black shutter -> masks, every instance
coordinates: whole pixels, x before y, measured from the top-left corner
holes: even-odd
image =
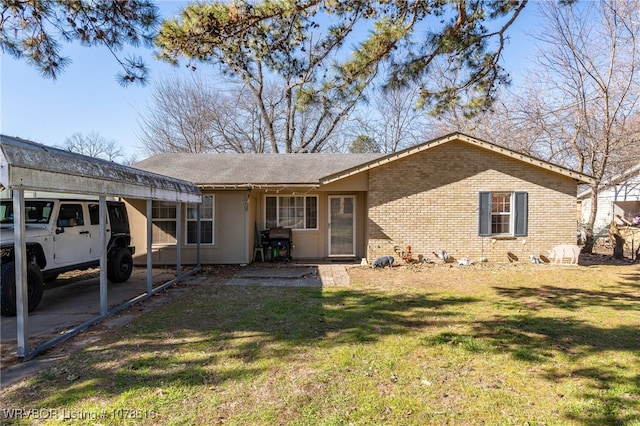
[[[491,192],[479,192],[479,223],[478,230],[479,236],[491,236]]]
[[[525,192],[515,192],[515,206],[514,231],[514,235],[518,237],[527,235],[527,221],[528,199],[528,194]]]

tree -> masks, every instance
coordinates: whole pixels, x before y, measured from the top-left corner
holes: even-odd
[[[617,155],[612,161],[619,166],[620,170],[628,170],[640,163],[640,111],[628,121],[628,130],[629,140],[625,142],[625,149]]]
[[[375,140],[368,136],[364,135],[359,135],[352,143],[349,149],[349,153],[377,153],[381,152],[380,146]]]
[[[153,154],[164,152],[214,152],[261,153],[270,152],[271,148],[268,125],[272,125],[273,133],[280,134],[284,132],[283,125],[286,121],[287,113],[281,92],[275,84],[265,83],[261,96],[266,105],[269,105],[269,120],[265,121],[261,112],[261,107],[246,85],[233,79],[225,79],[214,81],[205,78],[197,72],[190,76],[182,76],[174,75],[159,81],[153,88],[150,104],[146,112],[140,114],[141,141],[148,153]],[[292,143],[293,147],[305,146],[301,141],[305,138],[309,124],[315,122],[314,107],[297,112],[295,118],[297,131]],[[322,144],[322,149],[332,149],[334,142],[333,137],[328,137]]]
[[[152,101],[146,114],[141,115],[141,130],[140,141],[150,155],[166,152],[171,153],[185,152],[190,153],[200,153],[214,150],[214,121],[217,109],[217,92],[206,86],[203,81],[195,76],[189,80],[180,78],[176,75],[159,81],[154,87],[151,95]]]
[[[259,26],[244,34],[235,34],[230,38],[218,38],[212,43],[209,38],[217,36],[207,17],[213,15],[215,19],[231,19],[238,10],[237,4],[192,4],[183,10],[181,23],[170,20],[164,23],[157,43],[164,51],[164,57],[174,61],[181,54],[198,60],[209,61],[222,65],[224,74],[237,77],[254,101],[250,103],[256,107],[272,152],[319,151],[330,136],[342,117],[346,115],[361,96],[362,88],[359,84],[341,85],[320,81],[323,70],[323,60],[332,54],[341,41],[339,37],[330,36],[317,42],[313,41],[312,27],[306,23],[302,13],[294,11],[289,15],[275,16],[264,26]],[[193,38],[194,33],[202,35]],[[242,7],[251,7],[242,3]]]
[[[89,135],[85,136],[81,133],[75,133],[69,137],[67,137],[61,149],[95,158],[100,158],[109,161],[115,161],[119,158],[124,157],[122,150],[118,146],[116,141],[107,139],[96,132],[91,132]]]
[[[528,1],[473,1],[459,0],[452,2],[428,1],[399,2],[354,0],[341,2],[276,0],[265,0],[251,3],[245,1],[190,5],[183,10],[180,19],[165,20],[156,43],[165,59],[174,62],[185,56],[193,68],[200,62],[216,64],[226,73],[241,78],[254,97],[266,129],[272,152],[279,152],[281,144],[285,151],[319,151],[340,122],[362,97],[363,91],[378,75],[381,64],[387,64],[386,87],[401,87],[413,81],[420,81],[419,105],[442,109],[460,102],[470,110],[478,111],[490,104],[497,85],[508,80],[498,61],[505,42],[505,34]],[[428,83],[430,68],[435,60],[446,56],[450,69],[463,70],[464,78],[455,86],[434,87]],[[274,106],[263,98],[266,83],[277,76],[282,97],[280,101],[285,113],[284,122],[274,122],[270,114]],[[299,112],[304,112],[315,118],[300,128]],[[350,56],[342,52],[348,40],[357,45]],[[427,31],[427,40],[416,40],[417,34]],[[369,34],[363,41],[360,37],[363,28],[370,29]],[[498,27],[495,31],[489,30],[489,25]],[[462,92],[472,95],[463,99]]]
[[[554,91],[545,93],[547,123],[552,122],[557,136],[561,136],[564,147],[571,150],[575,168],[582,172],[590,174],[596,179],[592,189],[590,217],[585,225],[586,237],[584,252],[591,252],[594,243],[593,226],[597,212],[597,196],[599,187],[620,170],[615,163],[615,159],[626,155],[639,138],[638,129],[632,126],[640,111],[640,20],[638,16],[639,0],[611,0],[606,2],[589,2],[563,6],[552,2],[542,3],[541,10],[548,23],[544,28],[539,38],[545,45],[539,56],[543,70],[554,78]]]
[[[145,82],[147,73],[144,63],[139,59],[133,58],[121,59],[117,53],[125,45],[139,46],[141,44],[152,46],[159,19],[157,8],[151,1],[145,0],[18,0],[0,0],[0,46],[3,52],[7,53],[18,59],[23,59],[41,71],[43,76],[55,79],[70,64],[70,59],[62,55],[59,40],[66,42],[78,41],[84,46],[106,46],[125,72],[118,75],[121,83]]]
[[[555,117],[549,114],[546,94],[553,91],[554,82],[550,77],[522,87],[515,91],[503,90],[497,99],[488,110],[471,117],[467,116],[458,108],[452,108],[437,116],[432,117],[428,127],[434,136],[455,132],[471,134],[478,138],[487,140],[515,151],[519,152],[551,162],[572,167],[573,152],[565,145],[557,142],[563,138],[562,129]]]
[[[356,135],[365,134],[370,136],[377,144],[382,152],[395,152],[415,144],[429,139],[428,126],[429,121],[425,111],[417,108],[420,96],[420,89],[416,84],[407,86],[380,91],[375,91],[368,97],[369,101],[361,108],[357,109],[347,126]]]

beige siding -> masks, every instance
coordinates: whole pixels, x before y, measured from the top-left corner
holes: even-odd
[[[204,191],[203,195],[215,194],[214,244],[201,244],[201,263],[206,264],[240,264],[250,262],[253,252],[253,226],[249,214],[251,202],[248,191],[218,191],[213,193]],[[131,223],[132,243],[136,248],[135,260],[136,264],[146,264],[146,200],[128,200],[128,211]],[[176,246],[153,246],[152,250],[152,260],[155,265],[176,264]],[[196,264],[196,245],[184,244],[186,240],[186,205],[183,205],[183,243],[181,249],[182,264]]]
[[[132,239],[131,243],[135,248],[134,262],[139,265],[146,265],[146,201],[139,199],[125,199],[129,219],[131,235]]]
[[[291,254],[295,259],[315,259],[323,257],[322,252],[324,246],[323,239],[322,230],[326,229],[323,225],[326,221],[326,214],[323,215],[323,207],[324,203],[322,194],[317,192],[305,192],[301,194],[300,192],[288,191],[286,189],[282,191],[256,191],[255,194],[256,205],[254,210],[256,219],[254,222],[257,226],[259,231],[265,230],[265,200],[266,196],[289,196],[312,195],[318,195],[319,214],[318,219],[318,229],[294,229],[292,232],[292,241],[295,246]]]
[[[554,244],[576,242],[575,201],[576,183],[570,178],[491,152],[466,144],[456,142],[444,145],[371,170],[369,184],[368,259],[373,259],[382,255],[394,254],[393,246],[405,247],[410,245],[414,254],[423,254],[434,258],[432,251],[445,250],[456,258],[469,257],[477,261],[483,256],[492,261],[506,261],[508,252],[526,259],[530,255],[545,255]],[[491,237],[478,237],[478,195],[480,191],[524,191],[528,193],[528,237],[500,239],[491,245]]]
[[[366,191],[368,188],[368,172],[364,171],[366,172],[359,173],[334,182],[332,182],[326,185],[322,186],[321,190],[325,192],[345,192]]]
[[[204,247],[202,258],[202,263],[220,263],[224,264],[243,263],[248,263],[251,259],[249,251],[253,252],[253,240],[250,233],[248,217],[249,213],[249,191],[240,191],[238,192],[216,192],[216,219],[215,223],[216,241],[215,247]]]
[[[292,255],[294,259],[324,259],[328,257],[328,196],[333,195],[354,195],[356,199],[357,216],[356,221],[356,257],[366,257],[366,205],[367,201],[366,192],[362,191],[342,191],[343,187],[339,185],[333,185],[326,191],[316,191],[306,192],[305,195],[318,195],[318,229],[293,229],[292,234],[292,239],[295,246]],[[266,192],[255,193],[256,205],[256,221],[259,231],[264,230],[265,222],[265,195],[275,195],[274,191]],[[363,176],[357,176],[350,180],[358,189],[362,188]],[[280,191],[276,195],[300,195],[300,193],[284,191]]]

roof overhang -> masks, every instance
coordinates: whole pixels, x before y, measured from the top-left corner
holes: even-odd
[[[200,183],[195,184],[202,190],[254,190],[252,189],[270,191],[301,190],[305,190],[309,191],[318,189],[321,184],[306,184],[284,183],[254,184],[250,183],[238,184],[222,184]]]
[[[628,180],[632,179],[637,176],[640,176],[640,163],[614,176],[606,182],[602,183],[598,188],[598,192],[620,185],[625,185]],[[590,197],[592,192],[592,188],[588,188],[578,194],[578,198],[582,199]]]
[[[578,183],[592,184],[596,181],[593,177],[580,173],[571,170],[509,149],[504,147],[459,133],[454,133],[406,149],[340,172],[332,175],[327,176],[321,180],[321,184],[327,184],[398,160],[420,152],[425,151],[444,144],[455,141],[463,142],[494,152],[513,158],[524,163],[545,169],[572,178]]]
[[[66,151],[17,138],[0,135],[0,184],[3,188],[103,196],[117,196],[129,198],[146,199],[194,203],[200,203],[202,199],[201,192],[197,186],[189,182],[141,170],[111,162]]]

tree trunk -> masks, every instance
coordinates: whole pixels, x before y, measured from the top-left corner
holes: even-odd
[[[612,221],[609,228],[609,235],[611,240],[614,244],[613,251],[613,257],[616,259],[622,259],[624,256],[624,252],[625,238],[621,234],[617,224],[613,221]]]
[[[591,185],[591,191],[590,202],[591,200],[590,212],[588,220],[585,226],[585,243],[582,249],[582,253],[592,254],[593,248],[595,241],[595,237],[593,231],[593,227],[596,219],[598,203],[598,194],[597,190],[598,184]]]

